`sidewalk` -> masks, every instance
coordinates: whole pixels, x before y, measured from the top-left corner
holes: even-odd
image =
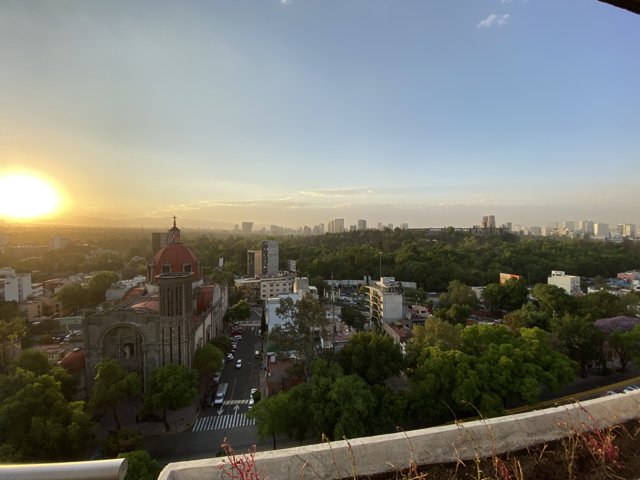
[[[118,416],[121,430],[137,432],[143,435],[152,435],[176,433],[186,430],[192,426],[198,418],[200,407],[198,397],[190,406],[177,410],[167,410],[167,422],[170,430],[166,432],[166,428],[161,418],[157,421],[145,422],[140,422],[136,412],[138,411],[138,406],[137,402],[130,400],[121,402],[117,409]],[[108,432],[116,430],[116,423],[111,410],[107,410],[97,423],[96,442],[103,443],[107,436]]]

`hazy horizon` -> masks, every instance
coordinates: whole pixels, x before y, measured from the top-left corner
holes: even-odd
[[[461,5],[442,0],[280,0],[199,2],[51,1],[19,0],[0,3],[0,102],[0,176],[11,171],[25,171],[48,178],[66,196],[67,209],[41,223],[98,222],[113,225],[168,227],[174,214],[182,228],[232,226],[243,221],[294,228],[344,218],[346,227],[366,218],[369,228],[381,223],[417,227],[479,225],[483,215],[495,215],[496,222],[542,226],[552,222],[587,219],[607,223],[640,223],[634,201],[639,176],[640,60],[628,47],[640,43],[639,16],[597,1],[479,0]]]

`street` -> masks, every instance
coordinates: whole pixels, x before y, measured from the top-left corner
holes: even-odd
[[[217,456],[221,450],[220,446],[225,438],[237,452],[243,452],[255,444],[260,449],[268,449],[271,443],[267,438],[264,447],[260,448],[255,420],[247,418],[249,397],[251,388],[259,388],[259,374],[262,360],[255,358],[255,351],[260,350],[259,315],[252,311],[252,320],[243,323],[242,339],[237,342],[237,352],[232,360],[226,362],[219,382],[229,384],[223,407],[207,407],[200,410],[198,417],[190,428],[179,433],[162,434],[144,437],[145,447],[155,459],[162,463],[185,460],[208,458]],[[242,368],[236,368],[237,359],[242,359]]]

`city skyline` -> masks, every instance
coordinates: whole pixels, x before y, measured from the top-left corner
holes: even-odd
[[[460,7],[444,0],[395,2],[391,0],[267,0],[240,2],[135,2],[6,2],[0,5],[0,59],[5,67],[0,82],[0,177],[19,170],[50,180],[65,197],[65,208],[42,223],[162,226],[175,213],[184,227],[231,227],[249,219],[257,225],[311,226],[344,217],[346,227],[366,218],[370,227],[380,223],[416,227],[479,225],[482,215],[495,215],[497,224],[545,225],[554,221],[590,219],[611,224],[640,222],[632,200],[640,173],[638,127],[640,61],[627,50],[639,41],[638,16],[596,1],[482,0]]]

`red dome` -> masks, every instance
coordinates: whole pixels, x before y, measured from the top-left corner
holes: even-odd
[[[164,273],[194,273],[194,279],[199,279],[201,274],[200,267],[197,257],[193,251],[186,245],[179,243],[168,244],[162,248],[154,255],[153,264],[153,269],[151,278],[152,282],[157,275]]]
[[[72,374],[81,373],[84,371],[85,361],[85,356],[83,352],[78,348],[74,348],[72,352],[70,352],[60,361],[60,365],[65,368],[68,372]]]
[[[161,274],[176,273],[193,273],[193,280],[199,280],[201,277],[200,265],[196,255],[190,248],[181,243],[180,229],[176,227],[176,217],[174,216],[173,227],[169,230],[168,241],[169,243],[160,249],[155,255],[149,269],[149,279],[152,283],[156,276]]]

